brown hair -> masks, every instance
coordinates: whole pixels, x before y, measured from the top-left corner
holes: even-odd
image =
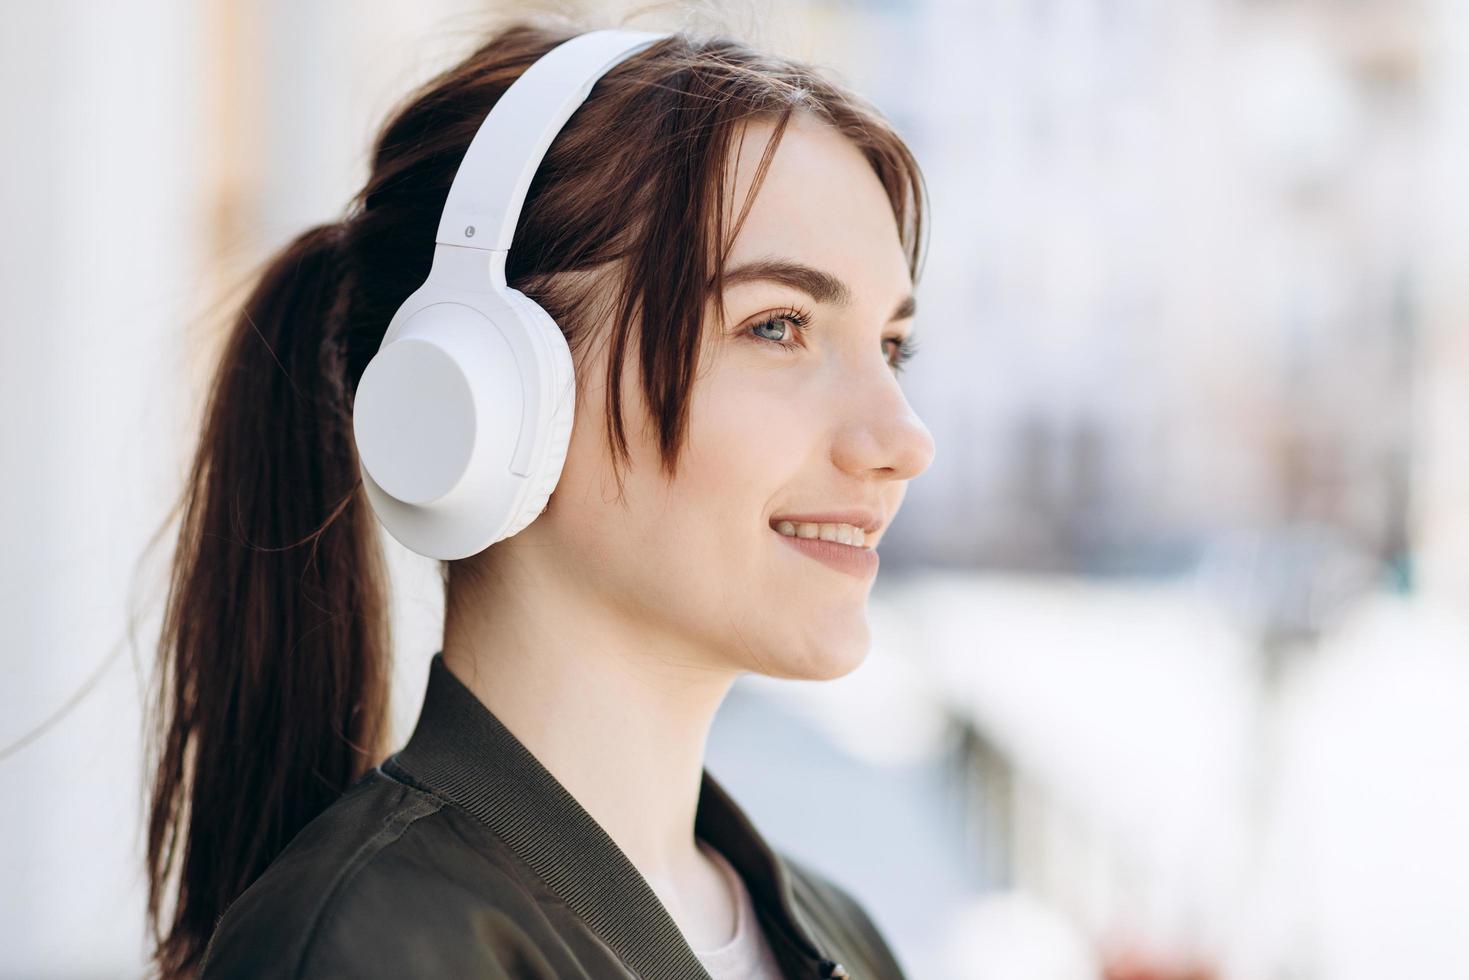
[[[350,423],[354,389],[396,309],[428,274],[437,222],[458,163],[488,110],[529,64],[580,31],[569,26],[517,21],[410,95],[390,117],[376,139],[370,176],[340,221],[307,230],[268,260],[230,328],[204,407],[203,429],[175,516],[180,521],[163,618],[149,748],[148,915],[160,977],[193,976],[218,918],[300,829],[386,754],[390,660],[385,571],[373,516],[361,488]],[[706,300],[722,297],[725,233],[726,157],[742,122],[759,117],[776,123],[756,180],[757,185],[793,111],[807,112],[843,133],[864,152],[888,193],[913,276],[919,276],[924,190],[912,153],[873,107],[812,67],[761,53],[729,37],[679,32],[611,69],[557,136],[528,190],[506,269],[508,283],[541,304],[564,330],[574,355],[585,347],[593,325],[608,321],[608,433],[615,465],[628,457],[618,373],[630,341],[638,342],[641,387],[658,433],[664,468],[673,474],[686,427]],[[162,906],[176,873],[176,901],[166,914]]]

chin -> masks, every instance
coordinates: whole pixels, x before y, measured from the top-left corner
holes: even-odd
[[[814,638],[803,648],[793,644],[779,656],[764,659],[764,666],[771,669],[768,675],[793,680],[833,680],[850,674],[864,662],[870,649],[870,635],[864,624],[863,628],[846,637],[828,636]],[[757,666],[751,666],[757,673],[768,673]]]
[[[802,679],[817,681],[828,680],[834,680],[847,675],[856,670],[866,658],[867,650],[864,648],[851,656],[833,657],[824,659],[813,664],[813,670],[809,671]]]

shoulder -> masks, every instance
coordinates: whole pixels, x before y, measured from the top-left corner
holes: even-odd
[[[492,854],[467,843],[467,817],[447,802],[372,770],[297,834],[266,871],[231,904],[216,926],[201,969],[200,980],[252,977],[421,976],[471,975],[515,977],[539,975],[511,965],[533,954],[512,911],[525,900],[512,870],[494,865]],[[497,886],[507,900],[495,902]]]
[[[866,969],[854,969],[854,964],[845,964],[853,976],[873,976],[901,978],[904,974],[894,953],[866,908],[846,887],[830,876],[782,851],[777,854],[789,872],[797,902],[803,911],[813,918],[818,929],[835,940],[844,955],[859,957]]]

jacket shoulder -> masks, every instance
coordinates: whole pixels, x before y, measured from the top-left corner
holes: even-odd
[[[852,976],[904,980],[905,975],[896,956],[864,905],[845,887],[807,863],[780,851],[779,857],[789,871],[798,904],[816,920],[815,924],[822,933],[832,937],[843,956],[860,958],[857,963],[847,962],[843,964]]]
[[[230,905],[216,927],[205,954],[199,980],[232,980],[245,977],[314,978],[389,976],[401,977],[474,975],[495,978],[552,977],[551,972],[538,973],[537,955],[509,909],[483,900],[486,881],[497,877],[463,840],[462,829],[450,825],[455,815],[442,799],[403,784],[374,769],[299,832],[263,874]],[[502,875],[513,903],[516,884]]]

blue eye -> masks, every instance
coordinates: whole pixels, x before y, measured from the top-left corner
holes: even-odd
[[[809,314],[801,310],[787,309],[750,326],[752,330],[759,330],[779,324],[787,321],[791,326],[785,329],[787,335],[793,332],[799,333],[803,331],[809,322]],[[786,339],[758,335],[788,349],[798,349],[801,345]]]

